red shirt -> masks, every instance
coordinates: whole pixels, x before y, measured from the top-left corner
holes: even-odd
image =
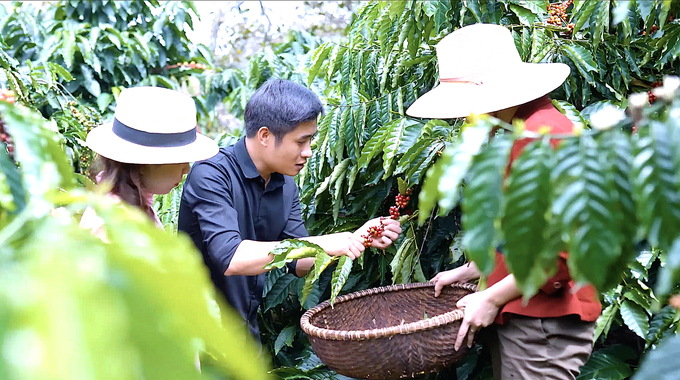
[[[504,325],[513,314],[538,318],[557,317],[569,315],[578,315],[582,321],[596,321],[602,310],[595,287],[589,285],[574,291],[574,283],[571,279],[566,261],[567,253],[562,251],[558,260],[558,270],[555,276],[551,277],[536,295],[529,300],[526,306],[522,306],[522,297],[509,302],[502,307],[495,322]],[[515,118],[525,120],[525,130],[537,132],[542,128],[549,126],[551,133],[568,134],[572,133],[573,123],[555,108],[548,97],[546,96],[520,106],[516,113]],[[488,276],[488,286],[497,283],[509,274],[502,254],[497,253],[495,270]],[[511,150],[509,165],[519,156],[522,151],[533,139],[524,138],[516,141]],[[551,140],[553,147],[557,146],[560,140]]]

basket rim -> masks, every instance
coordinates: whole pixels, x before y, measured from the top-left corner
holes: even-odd
[[[302,330],[308,335],[328,340],[351,341],[357,341],[410,334],[415,332],[428,330],[452,323],[464,317],[464,310],[456,309],[427,319],[409,323],[377,329],[361,330],[331,330],[312,325],[310,321],[311,317],[323,310],[331,307],[329,299],[303,313],[300,322]],[[434,287],[434,282],[417,283],[390,285],[368,289],[341,296],[336,298],[335,304],[341,303],[354,299],[382,293],[428,287]],[[453,283],[451,287],[467,290],[474,292],[478,286],[467,283]]]

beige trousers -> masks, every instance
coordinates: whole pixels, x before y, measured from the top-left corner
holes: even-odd
[[[502,326],[498,325],[490,329],[487,339],[489,339],[493,371],[495,380],[574,380],[580,371],[580,367],[588,360],[592,350],[595,322],[582,322],[577,316],[570,316],[555,318],[534,318],[518,316],[513,316],[507,324]]]

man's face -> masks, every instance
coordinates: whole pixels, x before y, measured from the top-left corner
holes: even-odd
[[[307,160],[312,155],[311,146],[311,140],[317,130],[317,124],[316,119],[312,121],[301,123],[292,131],[284,135],[278,143],[270,146],[267,159],[269,167],[274,171],[285,175],[294,176],[298,174],[302,169]]]

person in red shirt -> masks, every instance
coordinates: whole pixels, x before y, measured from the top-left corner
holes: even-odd
[[[602,310],[597,294],[591,285],[576,290],[566,264],[567,252],[560,253],[557,272],[526,305],[522,305],[521,294],[514,277],[508,270],[502,254],[498,251],[495,269],[488,278],[488,288],[469,295],[460,300],[456,306],[466,311],[454,347],[457,351],[463,344],[472,345],[476,332],[488,326],[494,379],[575,379],[592,352],[594,324]],[[547,129],[553,134],[571,134],[574,124],[553,106],[547,94],[561,85],[570,73],[569,67],[561,63],[522,63],[509,30],[503,26],[486,24],[475,24],[458,29],[442,39],[436,47],[439,66],[440,85],[418,99],[406,112],[411,116],[429,118],[451,118],[466,117],[472,114],[488,114],[509,123],[516,119],[524,120],[525,130],[537,132]],[[438,274],[432,280],[435,284],[435,296],[439,295],[442,288],[456,282],[464,282],[479,278],[481,274],[473,262]],[[510,153],[508,170],[531,139],[523,138],[516,141]],[[559,140],[552,140],[553,147],[558,144]]]

